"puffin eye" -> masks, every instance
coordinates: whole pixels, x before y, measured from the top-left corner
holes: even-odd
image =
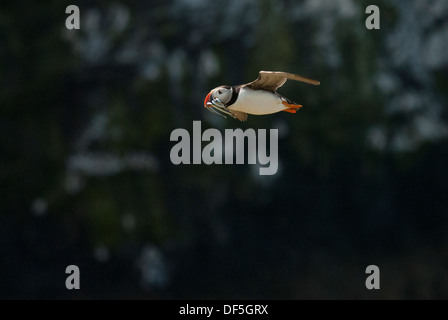
[[[217,93],[222,94],[222,91],[220,90],[217,91],[219,92]]]

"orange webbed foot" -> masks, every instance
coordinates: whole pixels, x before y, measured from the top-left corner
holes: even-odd
[[[300,108],[304,106],[300,105],[290,104],[288,102],[284,101],[282,101],[282,104],[286,107],[288,108],[284,110],[283,111],[291,113],[296,113],[296,111]]]

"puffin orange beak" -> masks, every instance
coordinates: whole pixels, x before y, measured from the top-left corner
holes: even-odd
[[[229,111],[227,109],[225,105],[217,98],[213,98],[212,94],[213,90],[209,92],[204,101],[204,107],[209,111],[217,114],[225,118],[227,117],[223,114],[229,115],[233,117],[233,114]]]
[[[210,106],[206,105],[211,102],[211,95],[212,91],[210,91],[207,95],[204,101],[204,107],[206,107],[206,108]]]

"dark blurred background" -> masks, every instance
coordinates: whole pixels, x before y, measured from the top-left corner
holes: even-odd
[[[52,299],[56,298],[205,299],[448,299],[448,108],[448,2],[444,0],[381,1],[329,0],[220,0],[82,1],[71,2],[56,0],[44,2],[18,1],[0,4],[0,298]],[[192,131],[193,120],[202,120],[202,128],[279,129],[279,172],[273,176],[259,176],[257,167],[246,165],[173,165],[170,161],[170,132],[178,127]],[[305,106],[295,115],[282,112],[268,116],[250,116],[246,124],[205,112],[202,100],[211,89],[222,84],[239,84],[255,80],[259,70],[276,70],[301,74],[321,81],[320,88],[290,81],[278,91]],[[74,264],[81,270],[81,291],[65,289],[65,267]],[[373,263],[381,269],[381,290],[365,289],[365,268]],[[374,3],[381,9],[381,30],[367,30],[365,8]],[[73,3],[80,8],[81,30],[66,30],[66,8]]]

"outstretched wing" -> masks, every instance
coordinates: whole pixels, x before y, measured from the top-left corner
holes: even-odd
[[[284,72],[266,71],[260,71],[258,79],[247,84],[243,85],[255,90],[260,89],[269,91],[274,92],[285,83],[288,79],[292,80],[299,81],[314,85],[319,85],[320,83],[319,81],[308,78],[298,75]]]

